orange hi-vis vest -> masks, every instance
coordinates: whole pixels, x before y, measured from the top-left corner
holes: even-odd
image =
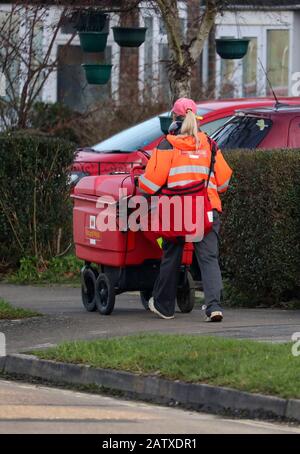
[[[179,186],[183,186],[196,181],[204,180],[208,180],[211,158],[211,152],[212,142],[204,132],[198,132],[200,146],[196,152],[195,137],[180,135],[174,136],[168,134],[167,139],[174,149],[155,149],[146,167],[145,173],[139,179],[139,185],[140,189],[149,194],[155,194],[163,187],[173,188]],[[226,162],[220,150],[216,152],[214,169],[210,176],[208,187],[208,194],[212,207],[220,212],[222,211],[221,201],[219,195],[227,190],[232,173],[231,169]]]

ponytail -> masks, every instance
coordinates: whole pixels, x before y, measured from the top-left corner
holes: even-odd
[[[200,149],[199,148],[199,146],[198,127],[197,120],[195,115],[192,111],[192,110],[188,109],[185,117],[181,127],[181,134],[185,134],[189,136],[193,136],[195,138],[196,150]]]

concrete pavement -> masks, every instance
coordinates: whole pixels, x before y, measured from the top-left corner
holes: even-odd
[[[34,348],[43,348],[65,340],[90,339],[100,338],[145,332],[177,333],[199,335],[216,335],[237,338],[244,338],[277,342],[290,341],[293,333],[300,331],[300,310],[243,309],[225,309],[225,318],[222,324],[211,324],[203,322],[203,313],[199,305],[189,314],[177,313],[175,319],[166,321],[158,318],[153,314],[145,311],[140,302],[137,294],[129,293],[118,296],[114,312],[109,316],[102,316],[97,313],[87,313],[81,304],[80,289],[60,286],[47,287],[21,286],[0,284],[0,296],[19,307],[28,308],[41,312],[44,316],[26,320],[6,321],[0,321],[0,331],[6,335],[8,353],[24,352]]]
[[[21,383],[0,380],[0,434],[23,434],[53,433],[60,434],[145,434],[207,434],[211,433],[232,434],[300,434],[300,428],[292,425],[226,418],[173,408],[169,408],[97,395]]]

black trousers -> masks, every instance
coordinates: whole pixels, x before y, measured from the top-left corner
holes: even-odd
[[[206,308],[206,314],[209,315],[212,311],[220,309],[220,304],[222,288],[222,280],[219,262],[219,249],[218,245],[220,225],[219,213],[214,209],[214,219],[212,231],[205,236],[202,241],[194,244],[195,253],[201,272]],[[163,255],[159,275],[154,285],[153,294],[155,305],[159,311],[168,316],[174,314],[175,310],[176,296],[182,258],[184,243],[175,243],[163,241]]]

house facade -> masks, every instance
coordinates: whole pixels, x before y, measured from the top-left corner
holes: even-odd
[[[198,99],[205,97],[215,98],[261,96],[270,94],[270,89],[265,74],[266,71],[275,91],[278,95],[300,95],[295,88],[300,77],[300,1],[262,2],[253,1],[248,7],[244,2],[234,2],[234,7],[228,8],[217,17],[215,25],[196,65],[192,80],[193,96]],[[136,22],[141,26],[147,27],[146,42],[137,49],[120,48],[114,41],[111,27],[120,23],[120,18],[116,15],[110,15],[108,43],[104,55],[84,54],[81,50],[78,36],[74,37],[71,45],[66,46],[74,29],[67,23],[61,27],[52,50],[54,60],[58,56],[57,68],[49,77],[43,87],[40,99],[46,102],[62,102],[76,110],[85,111],[95,103],[107,99],[112,99],[116,102],[136,101],[143,102],[150,102],[164,101],[167,105],[170,100],[167,75],[167,63],[169,52],[166,33],[162,19],[155,11],[148,8],[145,3],[140,9]],[[224,37],[250,38],[247,55],[242,60],[222,60],[215,51],[215,39]],[[104,61],[113,65],[111,80],[106,86],[87,85],[81,64],[85,62],[97,62]],[[180,7],[180,19],[183,32],[187,34],[189,17],[188,2],[181,2]],[[40,44],[42,51],[47,49],[47,44],[51,38],[47,33],[48,28],[41,25]],[[60,13],[58,7],[50,7],[50,13],[47,18],[48,23],[54,22]],[[9,8],[8,4],[0,7],[0,9]]]
[[[268,95],[270,91],[264,72],[266,71],[276,94],[281,95],[293,95],[293,83],[295,78],[294,74],[299,73],[300,69],[300,55],[299,51],[300,37],[300,2],[298,7],[292,10],[282,9],[250,10],[241,10],[237,12],[229,11],[217,19],[216,38],[227,37],[237,38],[241,37],[250,39],[248,51],[245,57],[240,60],[223,60],[217,56],[216,61],[216,97],[225,96],[241,97],[246,96],[261,96]]]

